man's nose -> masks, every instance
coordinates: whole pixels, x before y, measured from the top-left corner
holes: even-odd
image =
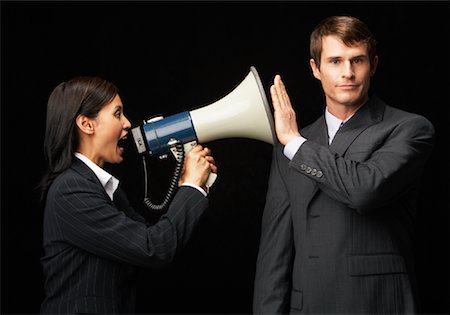
[[[352,63],[349,61],[348,61],[344,63],[343,68],[342,76],[345,78],[353,78],[354,76],[354,71]]]

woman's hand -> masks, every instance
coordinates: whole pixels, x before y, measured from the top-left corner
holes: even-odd
[[[196,185],[206,190],[205,184],[207,180],[210,172],[217,173],[217,167],[214,159],[211,155],[211,150],[208,148],[204,148],[200,145],[196,145],[185,157],[184,168],[180,179],[179,184],[188,183]]]
[[[271,86],[270,91],[272,99],[274,110],[274,115],[275,129],[278,139],[281,144],[285,145],[291,140],[296,137],[300,136],[298,129],[295,112],[291,104],[289,96],[286,91],[285,87],[281,79],[280,75],[276,75],[274,79],[274,85]]]

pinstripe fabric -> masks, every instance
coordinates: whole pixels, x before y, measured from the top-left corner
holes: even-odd
[[[314,314],[378,314],[413,313],[417,311],[415,278],[413,273],[412,238],[416,208],[415,201],[420,173],[433,145],[434,128],[425,118],[389,107],[377,98],[373,98],[350,119],[337,133],[332,143],[328,145],[327,127],[323,117],[304,129],[301,134],[307,139],[290,162],[283,154],[281,144],[275,148],[272,164],[267,197],[262,222],[262,229],[254,289],[254,312],[265,314],[294,313]]]
[[[41,312],[57,314],[68,313],[134,313],[134,266],[151,267],[162,267],[170,263],[178,250],[186,244],[195,226],[208,204],[207,199],[195,189],[188,187],[181,187],[177,193],[166,214],[154,226],[146,226],[130,206],[123,192],[119,191],[113,203],[92,171],[78,159],[74,159],[73,165],[55,180],[48,193],[44,216],[44,255],[41,260],[46,278],[45,286],[46,298],[41,307]],[[122,211],[118,210],[115,204],[119,205]]]

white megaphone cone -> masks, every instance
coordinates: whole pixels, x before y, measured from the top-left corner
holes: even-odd
[[[139,153],[159,156],[163,156],[172,151],[176,159],[180,158],[174,143],[181,143],[184,147],[184,153],[188,152],[198,143],[203,143],[226,138],[248,138],[262,141],[274,145],[277,140],[274,128],[273,117],[260,79],[256,69],[252,66],[249,73],[239,85],[227,95],[216,102],[200,108],[166,117],[157,117],[147,121],[141,126],[136,127],[131,130],[135,145]],[[218,175],[211,173],[205,186],[210,187]]]
[[[276,138],[273,126],[273,119],[261,81],[255,68],[251,66],[250,71],[246,77],[234,90],[224,97],[217,101],[209,105],[189,112],[197,137],[198,142],[203,143],[218,139],[240,137],[259,140],[272,144],[276,143]]]

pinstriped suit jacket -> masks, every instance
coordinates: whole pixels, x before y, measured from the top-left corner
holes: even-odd
[[[197,222],[208,205],[207,199],[196,189],[189,187],[181,187],[175,196],[166,215],[162,216],[159,222],[152,226],[147,226],[131,208],[123,192],[119,190],[114,197],[114,203],[110,199],[94,173],[80,160],[74,158],[73,165],[56,179],[49,190],[44,215],[44,255],[41,259],[46,280],[45,284],[46,298],[41,307],[41,312],[57,314],[68,313],[134,313],[134,266],[153,267],[161,267],[171,262],[176,252],[186,244]]]
[[[424,164],[432,149],[434,132],[433,126],[423,117],[389,107],[375,96],[363,107],[339,130],[330,146],[324,116],[301,132],[307,140],[300,148],[291,162],[283,154],[281,144],[274,151],[266,203],[262,221],[262,229],[254,289],[254,312],[268,314],[288,313],[323,314],[374,314],[413,313],[417,310],[415,278],[413,274],[412,237],[416,209],[415,202],[419,177]]]

